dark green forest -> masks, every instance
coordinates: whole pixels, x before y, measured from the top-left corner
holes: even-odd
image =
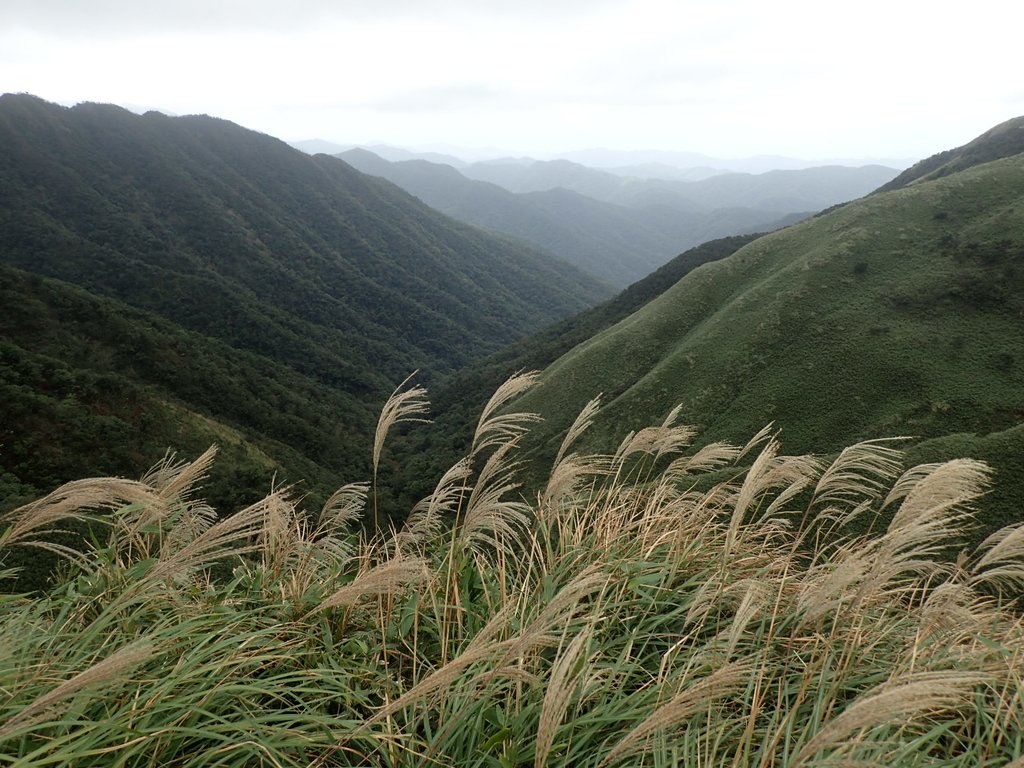
[[[609,295],[610,290],[564,262],[441,216],[391,184],[362,175],[335,158],[307,156],[268,136],[207,116],[171,118],[155,113],[138,116],[111,105],[83,104],[69,110],[23,94],[0,97],[0,262],[3,266],[3,435],[0,452],[5,507],[75,476],[106,474],[137,476],[171,448],[191,454],[215,441],[225,450],[212,496],[227,507],[276,483],[295,483],[315,501],[368,466],[364,438],[371,433],[376,410],[397,383],[415,371],[426,384]]]

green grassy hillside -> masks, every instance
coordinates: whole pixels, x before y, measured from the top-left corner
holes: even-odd
[[[858,201],[810,221],[758,239],[725,259],[699,268],[637,312],[563,356],[545,371],[542,386],[521,405],[546,415],[548,433],[553,439],[591,396],[602,391],[607,407],[593,434],[599,441],[663,415],[679,402],[682,420],[699,426],[706,439],[735,439],[760,425],[775,422],[789,451],[828,450],[867,436],[900,435],[934,438],[955,433],[989,434],[1024,422],[1024,161],[1018,155]]]
[[[619,322],[654,299],[700,265],[724,258],[761,236],[753,234],[728,237],[706,242],[685,252],[611,299],[473,363],[440,381],[432,398],[436,422],[432,429],[414,434],[403,448],[398,488],[410,503],[428,492],[429,478],[445,469],[466,446],[475,425],[475,414],[482,410],[492,393],[506,379],[517,372],[543,369],[578,345]]]

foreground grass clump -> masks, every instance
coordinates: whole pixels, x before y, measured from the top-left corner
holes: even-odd
[[[1024,628],[1013,601],[1024,579],[1024,526],[1003,530],[974,553],[954,554],[988,474],[984,465],[964,459],[902,470],[898,452],[881,441],[852,445],[831,462],[785,455],[767,430],[741,448],[717,443],[689,453],[692,430],[673,421],[629,435],[612,456],[579,456],[571,448],[597,409],[589,405],[566,436],[546,486],[530,504],[516,496],[514,451],[533,417],[502,410],[531,380],[521,376],[502,387],[482,415],[470,454],[441,478],[434,493],[411,512],[402,528],[371,536],[351,531],[357,520],[383,516],[372,485],[347,485],[311,520],[283,490],[220,520],[193,491],[213,459],[212,450],[189,465],[167,461],[138,482],[107,478],[74,482],[10,515],[0,546],[56,546],[69,566],[46,595],[0,597],[0,765],[534,766],[1024,766]],[[385,408],[372,453],[378,466],[389,427],[423,413],[421,390],[397,393]],[[89,525],[96,535],[84,553],[50,544],[43,534],[70,517]],[[847,535],[851,521],[875,518],[874,535]]]

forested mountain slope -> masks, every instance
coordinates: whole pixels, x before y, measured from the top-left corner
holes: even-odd
[[[5,96],[0,103],[0,146],[4,147],[0,169],[0,259],[9,264],[79,284],[88,289],[157,312],[185,326],[261,352],[276,348],[298,365],[312,342],[345,350],[347,379],[368,375],[362,363],[372,361],[374,374],[391,378],[415,366],[444,371],[586,306],[606,294],[604,289],[567,265],[446,219],[389,184],[365,176],[328,156],[309,157],[276,140],[209,117],[170,118],[153,112],[140,117],[116,107],[86,104],[68,110],[27,96]],[[258,327],[267,313],[288,330]]]
[[[0,265],[0,302],[17,310],[0,313],[0,501],[7,508],[76,477],[101,475],[138,476],[172,447],[183,457],[194,457],[216,442],[222,456],[205,487],[224,508],[236,508],[265,494],[275,476],[280,484],[301,482],[297,491],[321,499],[348,479],[366,475],[365,441],[373,426],[373,415],[360,398],[261,356],[184,329],[162,318],[60,281]]]
[[[426,382],[608,296],[608,288],[561,261],[446,218],[385,181],[365,176],[333,157],[305,155],[277,140],[210,117],[138,116],[116,107],[87,103],[68,110],[27,95],[0,96],[0,264],[6,265],[5,353],[0,378],[25,400],[5,396],[0,464],[10,484],[38,488],[88,472],[140,473],[177,441],[164,427],[149,432],[144,419],[122,414],[110,376],[147,402],[163,397],[179,414],[188,412],[238,431],[240,440],[261,441],[274,462],[288,464],[287,481],[316,481],[307,470],[313,464],[333,472],[358,460],[345,452],[367,442],[339,436],[365,431],[392,386],[418,368]],[[132,448],[130,462],[116,460],[96,435],[87,439],[56,417],[47,422],[62,444],[58,463],[26,470],[18,441],[39,439],[38,416],[26,403],[50,386],[81,411],[85,432],[115,413]],[[57,365],[60,380],[102,378],[83,398],[50,382],[44,357]],[[324,451],[333,435],[345,447]],[[185,434],[194,420],[182,416]]]

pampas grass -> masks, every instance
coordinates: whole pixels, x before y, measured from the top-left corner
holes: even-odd
[[[659,424],[635,431],[608,454],[580,454],[578,441],[599,413],[596,399],[565,435],[547,479],[530,491],[521,486],[519,446],[536,416],[515,410],[515,400],[536,378],[527,374],[510,380],[488,404],[464,456],[411,511],[382,509],[374,486],[388,430],[427,413],[424,392],[403,384],[386,404],[372,447],[374,481],[348,484],[310,515],[285,487],[235,514],[214,516],[198,490],[215,454],[184,463],[170,455],[141,480],[77,480],[10,514],[0,535],[0,560],[13,546],[51,547],[69,560],[48,591],[36,597],[0,596],[0,765],[322,766],[757,766],[996,766],[1024,764],[1024,629],[1017,601],[1024,579],[1024,537],[1018,524],[992,536],[975,552],[959,551],[989,478],[985,466],[967,459],[906,469],[892,441],[869,441],[852,446],[832,460],[789,455],[769,427],[740,447],[713,442],[693,451],[694,432],[672,412]],[[95,538],[76,550],[47,540],[67,520],[87,523]],[[397,530],[372,525],[373,518],[407,521]]]

